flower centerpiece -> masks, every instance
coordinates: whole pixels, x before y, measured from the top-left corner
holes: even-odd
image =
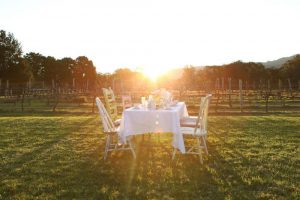
[[[155,102],[158,107],[163,108],[167,107],[171,104],[172,100],[172,94],[170,92],[163,88],[156,90],[152,92],[153,98]]]

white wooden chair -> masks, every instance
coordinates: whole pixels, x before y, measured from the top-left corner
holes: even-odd
[[[202,152],[201,150],[204,149],[206,153],[207,154],[208,154],[207,143],[206,145],[207,127],[208,112],[209,104],[212,95],[207,95],[206,97],[202,97],[201,100],[199,113],[195,122],[195,117],[187,118],[186,119],[185,123],[181,123],[181,125],[180,129],[182,134],[183,134],[184,138],[190,138],[194,140],[195,140],[196,144],[194,145],[189,147],[187,146],[186,154],[195,154],[200,156],[200,162],[203,163]],[[173,153],[173,158],[171,159],[174,159],[176,154],[176,149],[175,147]]]
[[[97,96],[96,101],[96,103],[99,110],[99,112],[101,119],[103,127],[103,133],[106,134],[106,144],[103,158],[106,160],[108,152],[110,151],[121,150],[129,150],[131,151],[134,158],[136,158],[136,155],[130,140],[131,139],[127,138],[127,144],[123,144],[123,145],[118,144],[119,129],[120,128],[115,126],[109,115],[100,99]],[[115,143],[113,142],[116,141]]]
[[[114,125],[119,126],[121,121],[121,119],[118,119],[118,115],[117,104],[113,90],[110,88],[102,88],[103,93],[105,102],[105,107],[109,115],[113,121],[114,123]]]
[[[180,120],[180,126],[183,127],[195,127],[196,125],[196,121],[197,123],[198,116],[187,116],[189,117],[185,117]],[[209,94],[204,97],[207,98],[208,98],[208,102],[206,103],[208,103],[207,107],[208,105],[207,109],[209,109],[209,106],[212,96],[213,95]],[[201,105],[202,97],[200,100],[199,114],[201,110]]]
[[[130,95],[122,95],[122,103],[123,109],[124,111],[127,107],[128,108],[132,107],[133,103],[132,105],[132,100]]]

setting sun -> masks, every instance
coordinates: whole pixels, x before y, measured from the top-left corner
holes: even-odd
[[[150,79],[150,80],[155,81],[157,80],[157,78],[165,73],[165,70],[160,68],[152,67],[154,68],[144,68],[142,71],[142,73]]]

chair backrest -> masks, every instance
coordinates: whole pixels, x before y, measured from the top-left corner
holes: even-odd
[[[122,95],[122,102],[123,110],[125,110],[127,108],[132,107],[132,101],[131,96],[127,95]]]
[[[204,120],[205,118],[204,123],[204,128],[207,134],[207,129],[208,115],[209,107],[212,96],[212,94],[208,94],[205,98],[206,98],[206,103],[204,113]]]
[[[207,127],[208,111],[209,105],[212,95],[210,94],[206,96],[201,98],[200,104],[200,108],[197,120],[195,130],[194,128],[194,133],[195,135],[200,134],[207,134]]]
[[[102,88],[103,93],[106,98],[111,101],[115,101],[115,96],[113,91],[110,87],[108,88]]]
[[[115,131],[115,127],[114,124],[105,108],[99,97],[96,97],[96,104],[98,108],[102,123],[103,127],[103,131],[106,132],[113,132]]]
[[[108,88],[102,88],[103,93],[105,101],[105,106],[107,110],[107,111],[111,118],[115,120],[116,119],[118,114],[117,109],[117,105],[114,93],[112,89],[110,88],[106,89]]]

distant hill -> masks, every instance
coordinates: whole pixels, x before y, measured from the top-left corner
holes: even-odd
[[[284,57],[276,60],[264,62],[261,63],[267,68],[280,68],[283,64],[289,60],[290,60],[296,56],[297,55],[295,55],[288,57]]]

